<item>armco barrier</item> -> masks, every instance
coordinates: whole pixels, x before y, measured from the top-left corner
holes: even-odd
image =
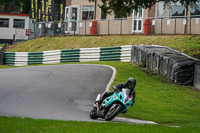
[[[63,63],[64,62],[79,62],[80,53],[80,49],[73,49],[69,50],[62,50],[61,53],[61,60],[59,60]]]
[[[67,62],[80,62],[99,61],[117,61],[130,62],[131,58],[131,53],[132,45],[127,45],[127,46],[98,48],[88,48],[74,49],[62,50],[58,50],[39,52],[6,52],[4,53],[5,57],[4,57],[6,66],[7,65],[18,66],[23,66],[37,64],[51,64]]]

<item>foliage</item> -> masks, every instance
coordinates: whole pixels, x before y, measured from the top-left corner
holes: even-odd
[[[30,0],[1,0],[0,3],[0,5],[4,5],[5,7],[5,8],[4,12],[9,13],[13,13],[11,12],[18,13],[25,13],[29,14],[30,6]]]
[[[139,8],[150,8],[156,3],[160,1],[164,1],[162,0],[101,0],[103,4],[98,6],[103,9],[103,10],[108,12],[109,13],[115,12],[113,13],[120,15],[118,16],[123,16],[125,14],[131,15],[133,11],[133,10],[138,11]],[[180,3],[186,7],[188,7],[188,6],[191,2],[194,3],[195,3],[199,0],[164,0],[166,4],[167,3],[172,2],[176,3],[176,2],[180,1]],[[93,2],[96,0],[88,0]]]

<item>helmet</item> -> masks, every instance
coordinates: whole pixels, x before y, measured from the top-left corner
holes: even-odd
[[[127,87],[130,89],[134,89],[136,84],[136,80],[134,78],[130,77],[127,82]]]

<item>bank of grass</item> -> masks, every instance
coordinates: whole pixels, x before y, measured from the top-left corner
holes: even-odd
[[[0,43],[0,47],[3,47],[1,46],[5,45]]]
[[[160,124],[156,125],[142,125],[122,123],[114,123],[110,122],[106,123],[75,122],[67,121],[43,120],[28,119],[0,117],[0,131],[9,133],[16,132],[54,132],[52,133],[61,132],[90,132],[94,133],[101,132],[127,132],[129,131],[143,133],[143,132],[148,133],[176,133],[178,132],[183,133],[187,133],[192,132],[196,133],[200,132],[200,114],[199,116],[200,108],[200,91],[195,90],[190,87],[188,87],[172,84],[168,81],[158,75],[151,75],[146,72],[142,69],[130,63],[124,63],[115,61],[113,62],[91,62],[88,64],[100,64],[114,66],[117,70],[117,74],[115,80],[113,84],[117,84],[125,81],[131,76],[135,77],[137,81],[136,92],[136,102],[133,108],[130,108],[126,114],[120,116],[126,117],[144,120],[154,121]],[[168,125],[182,126],[178,128],[168,127]],[[84,63],[75,63],[78,64],[86,64]]]
[[[133,36],[129,35],[130,36],[107,36],[87,37],[83,36],[67,37],[48,37],[35,39],[24,42],[18,44],[13,48],[7,50],[10,52],[35,52],[53,50],[67,49],[80,48],[103,47],[118,46],[124,45],[149,44],[161,45],[164,46],[168,46],[175,49],[194,57],[200,58],[200,36],[188,35],[163,35],[149,36],[137,35]]]

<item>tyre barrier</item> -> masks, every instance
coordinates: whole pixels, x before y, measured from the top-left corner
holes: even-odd
[[[131,58],[131,53],[132,45],[128,45],[124,46],[116,47],[94,48],[82,48],[78,49],[58,50],[49,51],[37,52],[5,52],[4,54],[5,64],[7,65],[18,66],[22,66],[38,64],[52,64],[68,62],[81,62],[100,61],[117,61],[130,62]]]
[[[194,79],[194,87],[198,89],[200,89],[200,62],[197,62],[195,66],[195,70]]]
[[[174,83],[184,85],[188,85],[192,86],[194,85],[194,81],[195,65],[197,61],[197,60],[190,57],[185,54],[179,52],[170,48],[162,46],[150,45],[152,46],[142,45],[136,45],[134,46],[133,46],[131,62],[141,65],[146,67],[153,72],[161,75],[169,79]]]

